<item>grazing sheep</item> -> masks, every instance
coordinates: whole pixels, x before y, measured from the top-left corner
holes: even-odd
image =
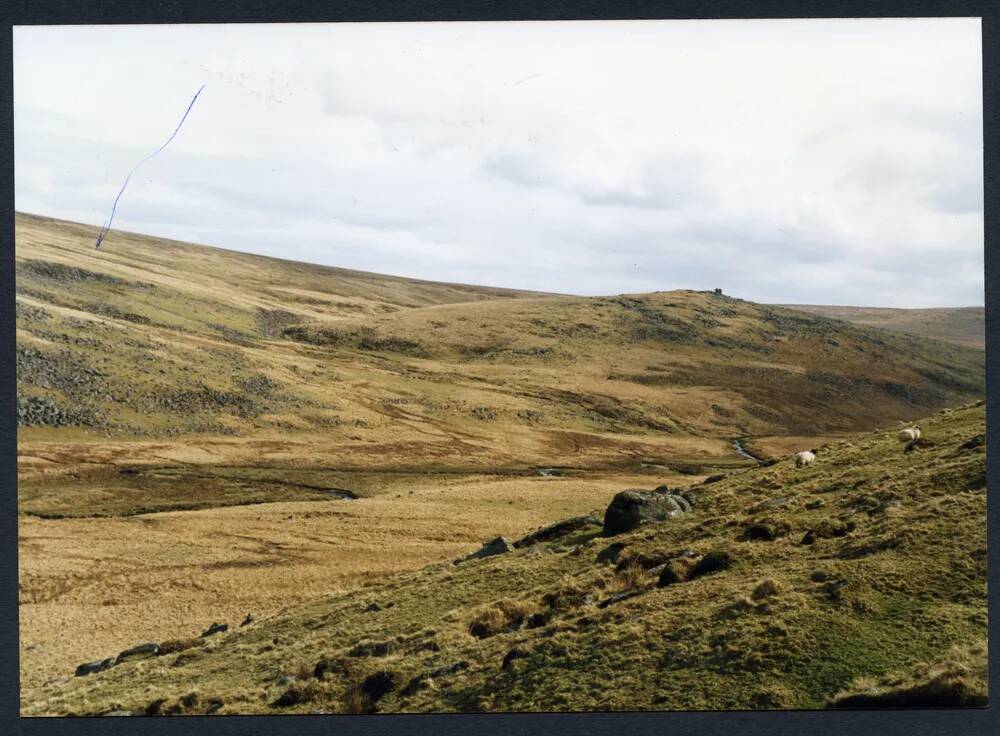
[[[919,426],[916,426],[902,429],[897,435],[897,439],[901,442],[907,443],[915,441],[921,437],[921,430]]]
[[[803,451],[795,454],[795,459],[796,467],[799,468],[809,465],[814,461],[816,456],[814,452],[808,451]]]

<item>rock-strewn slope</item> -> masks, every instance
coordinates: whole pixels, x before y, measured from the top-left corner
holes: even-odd
[[[161,655],[130,659],[85,677],[67,677],[25,694],[26,714],[384,712],[400,711],[814,708],[870,687],[890,688],[894,672],[921,681],[914,669],[938,667],[927,679],[954,678],[936,665],[956,647],[973,649],[986,635],[985,416],[982,404],[937,413],[921,422],[925,442],[905,453],[894,428],[859,435],[819,449],[814,465],[797,470],[789,457],[769,467],[737,471],[716,482],[683,489],[691,510],[607,538],[595,523],[570,524],[546,541],[457,565],[448,562],[394,577],[352,593],[322,597],[309,604],[211,636],[159,647]],[[983,682],[972,678],[958,690],[966,702],[982,702],[969,692]],[[121,651],[135,646],[123,629]],[[94,651],[94,660],[117,654]]]

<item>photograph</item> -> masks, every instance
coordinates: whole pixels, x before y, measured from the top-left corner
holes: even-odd
[[[708,712],[987,708],[988,666],[983,19],[900,17],[13,25],[13,363],[16,368],[16,546],[19,716],[32,717]]]

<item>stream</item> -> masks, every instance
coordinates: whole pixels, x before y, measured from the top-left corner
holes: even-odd
[[[732,438],[731,445],[740,456],[758,463],[760,459],[752,455],[744,448],[739,438]]]

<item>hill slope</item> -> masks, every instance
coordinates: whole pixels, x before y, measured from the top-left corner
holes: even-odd
[[[983,396],[983,351],[693,291],[584,298],[441,284],[301,264],[116,232],[100,251],[93,250],[95,228],[18,214],[16,222],[19,518],[22,682],[31,688],[64,672],[93,648],[116,647],[124,627],[141,639],[176,638],[204,619],[269,614],[322,593],[351,590],[373,579],[447,559],[495,534],[520,535],[549,520],[593,511],[616,487],[679,484],[755,464],[733,441],[764,457],[812,447],[850,431],[888,426]]]
[[[844,320],[857,324],[926,337],[964,346],[985,349],[985,309],[980,307],[905,309],[844,306],[804,305],[781,305],[795,310]]]
[[[557,463],[580,444],[565,433],[696,436],[714,438],[768,434],[818,434],[877,426],[983,395],[982,352],[699,292],[673,292],[601,298],[563,297],[422,282],[306,265],[141,237],[117,235],[102,251],[92,249],[91,228],[19,215],[17,249],[19,419],[26,439],[110,434],[128,437],[165,437],[198,434],[291,437],[300,432],[345,442],[410,442],[407,456],[472,462],[485,453],[495,461]],[[524,438],[512,447],[513,430]],[[62,428],[56,434],[32,428]]]
[[[482,560],[433,565],[348,594],[328,596],[230,632],[175,645],[172,653],[118,665],[98,674],[61,681],[27,694],[28,714],[304,712],[637,709],[821,708],[843,689],[864,692],[864,678],[881,678],[900,670],[925,673],[955,647],[974,648],[985,638],[985,413],[982,405],[943,411],[923,421],[925,441],[914,452],[904,452],[893,431],[861,434],[821,449],[813,466],[797,470],[790,459],[687,489],[694,508],[680,517],[605,539],[594,525],[553,540]],[[713,570],[706,560],[724,560]],[[122,639],[121,649],[139,642]]]

